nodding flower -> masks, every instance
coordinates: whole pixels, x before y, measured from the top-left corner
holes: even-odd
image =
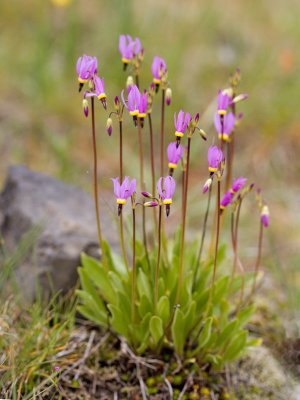
[[[112,119],[110,117],[107,119],[106,126],[106,130],[109,136],[111,136],[113,127],[112,128],[113,123]]]
[[[203,187],[202,190],[203,193],[207,193],[210,188],[212,184],[212,179],[210,178],[208,178]]]
[[[262,224],[265,228],[269,227],[269,223],[270,215],[268,206],[266,204],[262,206],[260,218]]]
[[[238,192],[239,190],[243,189],[246,184],[247,180],[247,178],[245,178],[241,176],[241,177],[235,179],[233,182],[230,190],[232,194],[234,194]]]
[[[147,92],[146,89],[142,95],[140,95],[140,100],[138,108],[138,117],[141,121],[143,124],[143,121],[147,114],[148,98]]]
[[[208,150],[208,170],[212,173],[217,172],[224,157],[223,158],[223,153],[221,149],[220,149],[216,146],[210,146]]]
[[[220,203],[220,209],[223,210],[230,204],[231,204],[233,199],[234,195],[231,191],[229,191],[225,193]]]
[[[124,90],[122,91],[121,96],[124,106],[128,109],[129,113],[134,119],[136,122],[136,119],[139,113],[140,102],[141,96],[140,92],[137,86],[133,84],[133,86],[128,88],[129,91],[128,96],[127,102],[125,101],[124,96]]]
[[[95,96],[101,101],[104,108],[106,109],[106,96],[104,88],[104,78],[100,79],[96,74],[93,78],[95,94],[89,94]],[[87,96],[89,96],[88,94]]]
[[[219,139],[228,142],[230,141],[230,136],[234,129],[235,125],[236,118],[232,112],[230,112],[224,115],[221,115],[217,112],[214,117],[214,123],[216,130],[217,130]]]
[[[161,201],[163,205],[166,205],[166,214],[168,218],[170,211],[170,206],[172,203],[172,198],[174,194],[176,186],[175,180],[170,176],[165,176],[167,177],[160,177],[157,183],[157,188],[159,195]]]
[[[88,80],[93,78],[93,76],[97,73],[98,63],[97,59],[98,58],[90,56],[84,55],[83,56],[78,58],[76,66],[76,69],[78,77],[79,86],[79,90],[80,92],[83,86]]]
[[[131,62],[134,56],[138,54],[142,51],[142,48],[141,43],[139,37],[134,40],[133,40],[130,35],[120,35],[119,40],[119,50],[121,54],[121,59],[124,65],[124,69],[126,69],[127,65]]]
[[[83,111],[86,118],[87,117],[88,117],[89,110],[88,107],[88,100],[84,97],[83,101],[82,102]]]
[[[167,150],[168,162],[168,166],[170,170],[170,175],[172,174],[174,169],[177,168],[177,165],[180,160],[183,156],[184,152],[184,150],[183,146],[179,145],[177,148],[177,143],[175,142],[171,142],[168,146]]]
[[[126,176],[123,181],[121,185],[120,185],[118,176],[117,178],[112,178],[113,183],[114,187],[114,194],[116,198],[116,201],[118,205],[118,215],[120,215],[121,214],[123,205],[125,205],[128,198],[132,196],[136,191],[136,179],[132,179],[131,182],[128,176]]]
[[[227,113],[227,109],[231,102],[231,98],[230,97],[226,91],[219,90],[218,95],[218,111],[217,111],[219,115],[224,115]]]
[[[184,113],[184,111],[180,110],[179,114],[178,112],[178,117],[176,117],[176,113],[174,113],[175,137],[176,136],[177,143],[177,147],[179,145],[181,137],[183,137],[191,118],[190,114],[188,112]]]
[[[163,58],[156,56],[155,56],[153,60],[152,67],[151,67],[153,78],[153,82],[156,86],[156,91],[157,91],[161,82],[162,78],[166,75],[167,71],[167,68],[165,60]]]
[[[165,97],[165,102],[168,107],[171,103],[172,97],[172,92],[171,88],[167,88],[166,90]]]

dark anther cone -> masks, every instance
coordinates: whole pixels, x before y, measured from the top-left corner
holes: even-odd
[[[174,170],[175,169],[171,168],[169,170],[169,176],[171,176],[172,178],[173,174]]]
[[[170,211],[170,205],[168,205],[170,204],[166,205],[166,216],[169,217]]]
[[[142,129],[144,126],[144,118],[140,118],[140,122]]]
[[[126,71],[128,63],[127,65],[127,63],[123,63],[123,71]]]
[[[84,85],[83,83],[79,83],[79,91],[80,93]]]
[[[137,117],[135,116],[133,116],[133,120],[135,128],[137,125]]]
[[[155,84],[155,92],[158,93],[159,89],[160,84],[159,86],[159,84]]]
[[[103,99],[101,99],[102,104],[105,110],[107,109],[107,103],[105,98]]]
[[[178,148],[180,144],[180,137],[176,137],[176,148]]]
[[[122,204],[119,204],[118,207],[118,216],[120,216],[122,212]]]

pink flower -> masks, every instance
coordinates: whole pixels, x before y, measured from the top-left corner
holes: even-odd
[[[224,115],[221,115],[218,113],[215,114],[214,119],[214,123],[216,130],[217,130],[219,139],[223,140],[228,142],[230,140],[230,136],[235,126],[235,119],[236,121],[234,114],[230,112]]]
[[[124,105],[128,110],[130,115],[134,117],[138,116],[139,112],[140,103],[141,97],[140,91],[136,85],[129,87],[129,92],[127,102],[125,101],[124,96],[124,90],[122,91],[121,96]]]
[[[165,62],[164,59],[157,56],[155,56],[153,60],[152,67],[151,67],[153,78],[153,80],[154,84],[159,85],[161,82],[162,77],[166,74],[167,70],[167,67]]]
[[[174,169],[176,168],[178,163],[182,157],[184,153],[184,149],[183,146],[179,145],[177,148],[177,143],[175,142],[171,142],[168,146],[167,150],[168,160],[168,166],[170,169]]]
[[[165,206],[166,204],[166,214],[168,218],[170,211],[170,206],[172,203],[172,198],[174,194],[176,186],[175,180],[170,176],[165,176],[167,177],[162,177],[158,180],[157,184],[157,188],[160,198],[162,201]]]
[[[220,203],[220,207],[223,211],[229,204],[231,204],[232,201],[234,196],[232,192],[230,191],[229,191],[225,193]]]
[[[241,177],[238,178],[234,180],[230,190],[232,192],[230,193],[235,193],[242,189],[246,184],[247,180],[247,179],[241,176]]]
[[[140,94],[140,100],[138,108],[138,117],[142,119],[144,119],[146,117],[147,113],[148,100],[147,93],[145,90],[144,92],[141,96]]]
[[[189,113],[187,111],[186,115],[182,110],[178,113],[178,117],[176,119],[176,112],[174,115],[175,135],[175,136],[179,138],[183,137],[187,127],[191,119],[191,117]]]
[[[208,150],[208,170],[211,172],[215,172],[218,170],[219,166],[223,159],[223,153],[221,149],[220,149],[216,146],[210,146]]]
[[[138,54],[142,51],[142,48],[141,43],[139,38],[135,38],[135,40],[132,39],[130,35],[120,35],[119,40],[119,50],[121,54],[122,60],[122,61],[125,66],[130,63],[134,56]]]
[[[84,83],[85,83],[94,76],[97,72],[98,64],[97,59],[98,58],[90,56],[84,55],[83,56],[78,58],[76,66],[76,69],[80,86],[79,91],[82,87]]]
[[[114,187],[114,194],[116,198],[117,204],[122,205],[126,204],[126,200],[133,195],[133,194],[136,190],[136,179],[132,179],[131,182],[128,176],[127,175],[124,179],[122,184],[120,185],[118,176],[117,178],[112,178],[113,183]]]
[[[230,96],[225,92],[221,90],[219,90],[218,95],[218,114],[220,115],[224,115],[227,113],[227,109],[230,104],[231,100]]]

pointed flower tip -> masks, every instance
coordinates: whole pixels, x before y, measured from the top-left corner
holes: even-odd
[[[147,198],[153,198],[153,195],[151,193],[144,191],[141,192],[142,196],[143,196]]]
[[[158,202],[154,201],[148,201],[150,202],[145,202],[144,205],[146,207],[154,207],[158,206]]]
[[[262,208],[261,213],[261,217],[260,217],[262,225],[266,228],[269,227],[269,222],[270,216],[269,209],[267,205],[264,205]]]

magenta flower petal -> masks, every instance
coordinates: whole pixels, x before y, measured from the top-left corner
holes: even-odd
[[[221,209],[225,209],[229,204],[231,204],[234,195],[233,194],[231,191],[229,191],[225,193],[220,203],[220,207]]]
[[[223,159],[223,154],[221,149],[220,149],[216,146],[210,146],[210,148],[208,150],[208,168],[210,172],[215,172],[218,170],[219,166]]]
[[[233,183],[231,187],[231,192],[234,193],[238,192],[240,190],[246,185],[247,179],[241,176],[233,181]]]
[[[171,142],[168,146],[167,150],[167,154],[168,158],[169,168],[176,168],[178,163],[182,157],[184,153],[184,149],[183,146],[179,145],[177,148],[177,143],[175,142]]]
[[[265,205],[262,207],[261,216],[262,217],[260,217],[262,225],[266,228],[269,227],[269,222],[270,216],[269,209],[267,205]]]

